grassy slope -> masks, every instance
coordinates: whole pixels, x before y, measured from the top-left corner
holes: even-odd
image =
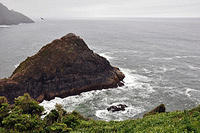
[[[147,133],[187,133],[189,132],[200,133],[200,105],[199,107],[192,109],[194,110],[184,111],[179,111],[167,113],[164,113],[148,116],[141,119],[132,120],[120,121],[121,122],[112,121],[108,122],[102,121],[88,120],[90,121],[81,120],[80,125],[76,127],[75,126],[74,133],[79,132],[92,132],[96,133],[101,132],[119,132],[124,133],[128,132]]]

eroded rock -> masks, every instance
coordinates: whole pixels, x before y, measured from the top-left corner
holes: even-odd
[[[166,112],[166,108],[164,104],[161,104],[149,112],[145,114],[144,113],[144,117],[151,115],[157,114],[158,113],[162,113]]]
[[[13,102],[14,98],[21,95],[25,93],[29,93],[31,97],[32,97],[40,102],[44,100],[50,100],[56,97],[66,97],[72,95],[80,94],[82,92],[93,90],[101,89],[112,88],[123,85],[121,81],[123,80],[125,76],[119,69],[120,68],[112,67],[110,64],[105,58],[100,56],[89,49],[85,42],[78,36],[72,33],[70,33],[60,39],[55,40],[40,49],[38,53],[30,57],[29,57],[18,66],[13,73],[9,79],[0,79],[0,95],[7,97],[10,102]]]

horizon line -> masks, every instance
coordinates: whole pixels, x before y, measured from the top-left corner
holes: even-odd
[[[143,16],[139,17],[124,17],[122,16],[118,17],[110,16],[108,17],[66,17],[62,18],[56,17],[32,17],[32,19],[38,20],[38,19],[40,20],[42,18],[52,20],[71,20],[76,19],[78,20],[79,19],[81,20],[84,19],[82,20],[87,19],[85,20],[90,19],[88,20],[92,19],[90,20],[97,19],[200,19],[200,15],[199,17],[191,17],[189,16],[185,17],[181,16],[173,17],[147,17]]]

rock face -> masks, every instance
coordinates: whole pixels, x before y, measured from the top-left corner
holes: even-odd
[[[162,113],[166,112],[166,109],[164,104],[160,104],[160,105],[156,107],[156,108],[145,114],[144,113],[144,117],[151,115],[153,115],[157,113]]]
[[[110,106],[110,107],[106,109],[109,111],[115,112],[118,111],[125,111],[125,108],[129,106],[126,105],[124,104],[120,104],[115,106]]]
[[[18,12],[11,10],[10,10],[2,4],[0,2],[0,25],[10,25],[22,23],[33,23],[34,21],[22,14]]]
[[[45,46],[39,50],[39,52],[31,57],[29,57],[19,65],[13,73],[9,79],[0,79],[0,95],[7,97],[11,103],[15,97],[22,95],[27,92],[34,98],[40,102],[44,100],[49,100],[55,97],[64,97],[72,95],[79,94],[82,92],[93,90],[111,88],[117,87],[125,77],[123,73],[116,67],[112,67],[108,61],[103,57],[102,57],[90,50],[83,40],[79,37],[71,33],[59,39],[55,40]]]

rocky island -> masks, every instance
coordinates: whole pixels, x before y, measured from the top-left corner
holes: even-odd
[[[56,97],[66,97],[72,95],[80,94],[82,92],[100,89],[113,88],[118,86],[123,85],[124,74],[118,69],[120,68],[112,67],[110,64],[105,58],[100,56],[89,49],[84,40],[72,33],[70,33],[60,39],[57,39],[50,43],[40,49],[38,53],[28,58],[20,64],[9,78],[0,80],[0,95],[8,97],[8,101],[12,103],[14,99],[18,96],[28,93],[35,99],[40,102],[44,100],[50,100]]]
[[[32,23],[35,22],[26,16],[20,13],[13,10],[9,10],[7,7],[0,3],[0,25],[13,25],[23,23]]]

